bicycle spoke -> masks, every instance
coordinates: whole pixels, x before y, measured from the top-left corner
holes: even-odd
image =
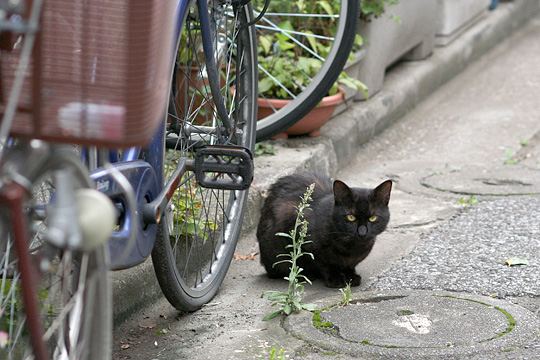
[[[192,6],[183,27],[184,34],[180,38],[177,62],[182,71],[177,72],[177,76],[191,74],[189,79],[179,79],[178,84],[185,84],[187,88],[180,89],[171,103],[173,114],[168,118],[176,124],[175,135],[169,135],[168,146],[177,145],[174,150],[170,149],[167,153],[176,153],[177,157],[170,157],[174,163],[182,158],[193,159],[200,146],[213,145],[241,145],[249,148],[253,145],[255,110],[255,83],[256,72],[254,37],[254,30],[243,26],[252,15],[247,6],[238,6],[219,0],[208,0],[211,33],[211,51],[217,66],[219,94],[213,94],[206,78],[205,56],[202,51],[201,27],[196,7]],[[231,191],[202,188],[194,181],[188,181],[178,187],[171,201],[172,204],[179,204],[178,208],[169,213],[173,216],[173,230],[161,225],[161,231],[166,234],[167,245],[159,240],[152,257],[167,264],[155,269],[166,296],[177,308],[192,310],[208,300],[216,291],[229,264],[239,232],[245,196],[235,197]],[[217,110],[218,105],[225,105],[225,111],[233,129],[225,131]],[[196,65],[200,67],[195,71],[186,70],[187,65]],[[227,176],[215,173],[217,177]],[[232,230],[226,232],[228,226]]]
[[[268,10],[256,27],[259,44],[258,52],[259,58],[259,81],[261,92],[258,98],[265,99],[288,100],[285,104],[277,106],[271,101],[260,102],[259,119],[257,126],[257,140],[263,140],[284,131],[301,119],[327,95],[340,75],[355,40],[356,19],[358,15],[358,0],[332,0],[322,2],[316,1],[298,3],[294,2],[271,2]],[[261,10],[265,0],[252,0],[256,8]]]

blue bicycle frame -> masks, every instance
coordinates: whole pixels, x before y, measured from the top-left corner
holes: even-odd
[[[119,221],[119,228],[113,233],[109,242],[109,247],[112,270],[125,269],[142,263],[150,254],[154,245],[161,210],[173,194],[183,173],[189,168],[189,164],[181,161],[171,180],[165,186],[163,177],[165,142],[165,125],[157,130],[148,147],[144,148],[130,148],[124,151],[118,160],[118,151],[109,151],[109,160],[114,167],[126,177],[134,191],[137,207],[136,212],[137,216],[132,218],[126,208],[127,204],[125,193],[115,181],[110,171],[104,168],[99,168],[92,172],[91,176],[97,185],[97,189],[109,196],[117,206],[120,214]],[[196,0],[199,12],[202,29],[201,33],[209,79],[213,77],[215,81],[209,81],[215,84],[219,83],[212,46],[211,30],[207,0]],[[171,74],[173,70],[181,30],[192,0],[177,0],[176,13],[175,43],[171,45]],[[217,101],[217,111],[226,129],[230,127],[223,101]],[[134,228],[136,232],[135,244],[130,244],[130,235]],[[154,213],[143,216],[148,213],[148,205],[151,201],[154,205]],[[165,121],[165,114],[158,114]],[[125,251],[131,247],[129,253]]]

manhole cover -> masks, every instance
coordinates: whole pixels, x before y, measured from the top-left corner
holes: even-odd
[[[328,350],[360,357],[369,353],[407,358],[411,356],[466,355],[496,351],[508,351],[531,343],[538,334],[539,321],[531,312],[516,305],[492,298],[455,293],[420,291],[410,292],[389,292],[373,294],[354,300],[347,306],[336,306],[321,312],[315,318],[309,313],[287,319],[284,324],[285,328],[296,336],[317,346]]]
[[[540,194],[540,171],[533,170],[528,168],[509,165],[501,168],[488,169],[477,166],[469,166],[456,170],[445,172],[432,174],[421,179],[421,184],[425,187],[451,193],[473,195],[523,195]]]

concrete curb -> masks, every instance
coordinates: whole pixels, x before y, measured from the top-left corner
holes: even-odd
[[[260,209],[268,187],[278,178],[284,175],[305,171],[314,171],[329,175],[333,175],[351,160],[360,146],[403,116],[431,93],[458,74],[467,66],[522,26],[540,11],[540,0],[516,0],[508,3],[504,3],[446,47],[436,49],[431,57],[423,61],[402,63],[387,74],[383,90],[368,101],[348,104],[346,111],[336,117],[322,128],[322,137],[311,139],[293,139],[275,142],[276,155],[256,158],[255,179],[250,192],[248,208],[246,213],[243,234],[252,231],[258,222]],[[151,259],[132,269],[112,273],[114,294],[114,321],[119,323],[137,311],[162,296],[152,268]]]

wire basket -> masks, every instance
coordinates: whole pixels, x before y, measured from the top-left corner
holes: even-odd
[[[171,78],[175,25],[175,1],[165,0],[44,0],[39,34],[34,49],[31,64],[26,74],[22,93],[11,130],[11,136],[37,138],[49,141],[112,147],[123,147],[148,144],[160,122],[164,120]],[[21,36],[10,51],[0,50],[0,114],[4,111],[20,54],[17,44],[25,39]]]

